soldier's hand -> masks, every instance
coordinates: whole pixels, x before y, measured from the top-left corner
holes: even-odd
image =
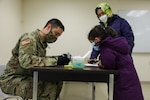
[[[69,63],[71,60],[71,56],[68,52],[68,54],[63,54],[59,56],[58,57],[57,65],[65,65],[69,64]]]

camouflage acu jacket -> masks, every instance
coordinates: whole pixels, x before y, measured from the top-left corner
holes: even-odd
[[[21,36],[16,45],[12,51],[12,56],[6,66],[6,68],[4,74],[0,76],[0,83],[4,81],[6,81],[16,76],[21,75],[19,76],[24,76],[31,75],[31,74],[29,69],[35,66],[39,66],[39,67],[55,65],[57,64],[58,57],[56,56],[46,56],[46,51],[47,43],[43,43],[41,38],[39,34],[40,32],[41,31],[37,30],[31,33],[25,33],[25,34]]]

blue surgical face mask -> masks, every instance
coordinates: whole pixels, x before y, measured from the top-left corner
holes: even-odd
[[[99,51],[100,49],[101,48],[97,45],[95,45],[97,44],[93,42],[92,44],[93,46],[93,48],[95,51]]]

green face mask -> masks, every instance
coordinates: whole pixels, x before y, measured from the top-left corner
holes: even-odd
[[[56,41],[57,39],[53,34],[51,31],[47,34],[46,35],[46,42],[48,43],[52,43]]]

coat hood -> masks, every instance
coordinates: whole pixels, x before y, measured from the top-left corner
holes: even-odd
[[[130,47],[127,42],[125,38],[123,37],[119,37],[115,38],[111,37],[108,37],[106,38],[100,42],[100,48],[106,47],[114,50],[120,53],[125,54],[129,54],[130,50]]]

